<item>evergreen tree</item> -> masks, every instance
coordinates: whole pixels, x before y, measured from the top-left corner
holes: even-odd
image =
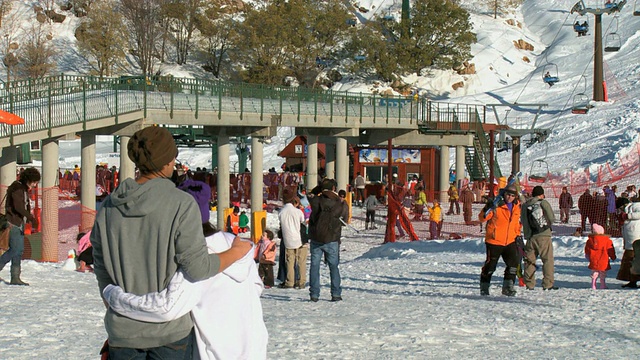
[[[214,76],[220,77],[223,61],[226,57],[232,41],[234,30],[237,24],[233,17],[223,12],[216,1],[206,1],[203,5],[204,11],[196,15],[195,25],[201,36],[199,47],[202,57],[204,63],[203,68],[207,71],[212,72]]]

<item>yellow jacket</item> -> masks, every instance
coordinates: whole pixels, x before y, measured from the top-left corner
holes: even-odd
[[[442,221],[442,212],[441,208],[439,204],[433,206],[428,208],[428,209],[430,216],[429,220],[434,222],[439,223]]]

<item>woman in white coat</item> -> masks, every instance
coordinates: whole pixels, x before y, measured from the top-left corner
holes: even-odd
[[[624,251],[619,271],[616,277],[618,280],[629,281],[622,286],[626,288],[638,288],[637,282],[640,280],[640,256],[634,257],[635,253],[640,254],[640,202],[632,202],[625,206],[620,218],[624,220],[622,232],[624,243]]]

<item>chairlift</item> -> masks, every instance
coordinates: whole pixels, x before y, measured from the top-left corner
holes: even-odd
[[[617,33],[613,32],[608,34],[605,38],[605,42],[604,51],[607,52],[616,52],[620,50],[621,46],[621,37]]]
[[[584,114],[588,113],[590,106],[590,98],[586,95],[587,87],[587,83],[585,75],[581,76],[584,82],[584,86],[583,91],[574,95],[573,99],[573,103],[571,112],[574,114]]]
[[[543,82],[547,84],[552,87],[555,83],[559,82],[558,72],[558,68],[556,64],[550,63],[549,63],[544,66],[542,73]]]
[[[617,14],[616,16],[614,16],[612,25],[613,29],[606,35],[604,43],[604,52],[615,52],[619,50],[621,46],[621,37],[617,34],[619,22]]]
[[[633,15],[636,16],[640,16],[640,0],[636,0],[634,4],[634,8]]]
[[[545,160],[541,159],[536,159],[532,164],[529,173],[528,180],[532,182],[540,183],[544,183],[548,179],[549,169],[548,164]]]
[[[588,17],[585,15],[578,15],[575,22],[573,26],[574,31],[578,34],[578,37],[587,35],[589,28],[589,24]],[[584,21],[580,22],[581,18]]]

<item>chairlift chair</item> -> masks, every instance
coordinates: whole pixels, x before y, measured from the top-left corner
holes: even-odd
[[[640,16],[640,0],[636,0],[634,4],[634,8],[633,15],[636,16]]]
[[[529,181],[539,183],[543,183],[547,180],[549,172],[548,163],[542,159],[538,159],[534,161],[533,160],[530,170],[528,178]]]
[[[548,63],[548,64],[544,66],[542,73],[543,74],[542,76],[544,83],[548,84],[551,86],[553,85],[557,82],[559,82],[558,71],[558,69],[557,65],[552,63]]]
[[[606,36],[605,41],[604,52],[616,52],[620,50],[621,46],[621,40],[620,36],[616,33],[610,33]]]
[[[589,104],[590,98],[584,93],[579,93],[574,96],[573,100],[573,104],[571,112],[574,114],[587,114],[589,110]]]
[[[581,36],[586,36],[588,32],[589,28],[589,21],[587,16],[586,15],[580,16],[582,15],[578,15],[573,26],[574,31],[578,34],[579,38]]]

